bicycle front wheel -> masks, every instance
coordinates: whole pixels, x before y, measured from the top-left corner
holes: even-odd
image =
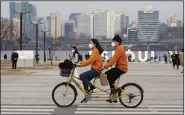
[[[120,102],[122,105],[128,108],[134,108],[140,105],[143,100],[143,95],[144,91],[143,90],[138,84],[132,83],[128,83],[124,85],[120,88],[124,90],[125,91],[119,91],[118,94]]]
[[[75,101],[77,96],[77,91],[75,87],[71,84],[66,82],[62,82],[64,83],[61,83],[54,87],[53,91],[52,92],[52,99],[55,104],[60,107],[68,107],[72,105]]]

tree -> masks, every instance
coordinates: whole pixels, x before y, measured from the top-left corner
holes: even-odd
[[[1,40],[6,40],[10,39],[10,38],[15,36],[15,33],[14,35],[15,31],[15,27],[12,20],[8,20],[7,18],[3,18],[2,16],[1,21]]]
[[[60,43],[57,37],[56,39],[51,38],[51,40],[49,42],[51,46],[49,49],[49,56],[51,64],[52,65],[53,64],[53,60],[56,49],[59,49],[60,45]],[[52,52],[53,50],[53,54]],[[51,53],[52,53],[52,54],[51,55]]]

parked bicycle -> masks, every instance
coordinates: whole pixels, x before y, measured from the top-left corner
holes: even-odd
[[[87,100],[90,100],[94,98],[109,98],[110,94],[110,89],[104,89],[100,88],[96,85],[96,81],[98,78],[98,76],[94,78],[94,80],[93,84],[99,92],[95,92],[89,93],[78,83],[76,79],[80,79],[75,76],[74,75],[74,71],[77,66],[78,65],[74,64],[72,70],[62,74],[62,76],[67,77],[67,82],[63,82],[55,86],[52,92],[52,99],[55,104],[60,107],[68,107],[72,105],[76,100],[78,93],[75,87],[70,83],[72,82],[76,85],[85,96]],[[134,108],[138,106],[142,103],[144,94],[143,96],[144,91],[143,91],[142,87],[135,83],[127,83],[122,86],[120,91],[116,94],[111,97],[111,98],[115,99],[119,98],[120,103],[124,106],[128,108]],[[131,87],[136,89],[137,91],[138,89],[139,94],[136,93],[138,92],[131,92],[126,89],[129,87]],[[95,96],[92,94],[98,94],[100,93],[103,92],[107,94],[107,96]],[[135,105],[131,103],[134,101],[136,101]],[[141,98],[136,98],[139,97]],[[118,81],[119,83],[119,80]]]

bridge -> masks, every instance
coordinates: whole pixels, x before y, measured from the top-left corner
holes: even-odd
[[[154,44],[163,45],[174,44],[175,46],[175,44],[179,45],[183,45],[184,41],[182,40],[168,40],[168,41],[166,40],[164,41],[148,41],[150,42],[144,41],[138,41],[140,42],[136,41],[123,41],[122,43],[123,45],[127,45],[131,44],[140,45],[146,44],[153,45],[151,44],[156,45]],[[77,44],[89,44],[90,40],[62,40],[61,39],[60,44],[65,45],[70,44],[68,45]],[[107,44],[107,45],[111,43],[111,40],[99,40],[100,44]]]

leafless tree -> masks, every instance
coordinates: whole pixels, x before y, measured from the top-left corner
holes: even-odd
[[[13,21],[11,20],[6,19],[8,18],[2,18],[1,16],[1,40],[6,41],[7,39],[8,41],[10,37],[14,37],[13,30],[14,32],[15,26],[13,25]]]
[[[60,43],[58,39],[57,38],[55,39],[51,38],[50,42],[51,46],[49,49],[50,54],[49,52],[50,56],[49,54],[51,65],[53,64],[53,60],[55,53],[56,50],[59,49],[60,45]],[[51,53],[52,51],[52,55]]]

